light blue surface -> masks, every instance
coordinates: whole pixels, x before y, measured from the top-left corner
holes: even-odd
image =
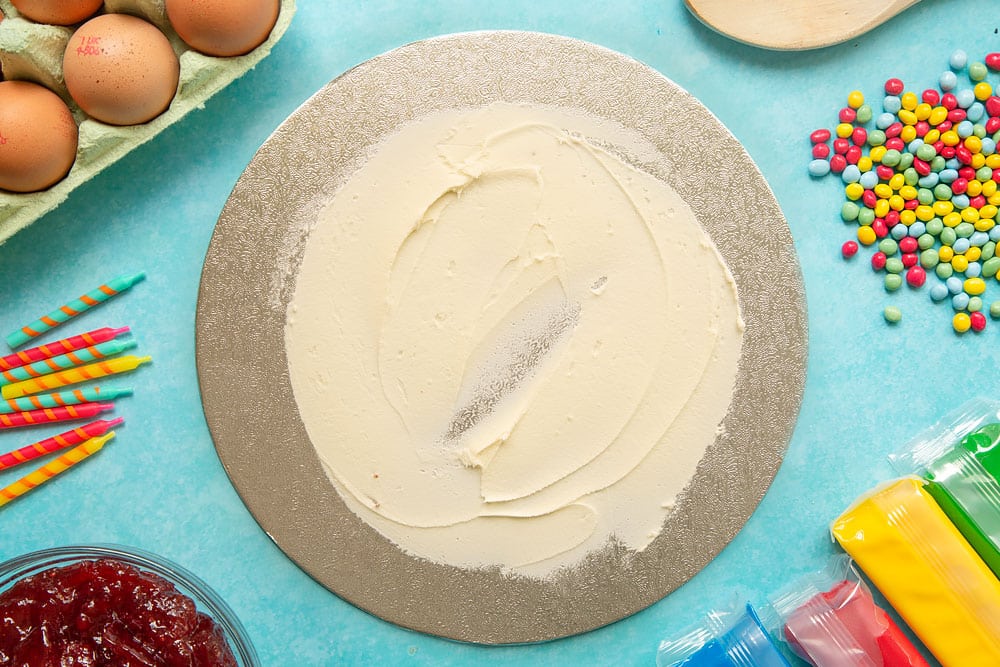
[[[134,385],[135,395],[117,403],[128,424],[98,457],[0,511],[0,560],[42,547],[73,543],[110,542],[136,545],[175,560],[206,579],[237,610],[266,665],[378,664],[431,665],[497,664],[502,665],[598,664],[653,665],[658,639],[697,620],[704,611],[728,602],[736,589],[755,602],[791,579],[821,566],[832,550],[827,525],[862,491],[892,475],[885,454],[975,391],[996,393],[997,321],[982,334],[957,337],[950,330],[950,304],[932,304],[926,289],[886,294],[862,253],[846,264],[838,250],[853,230],[838,219],[843,193],[832,177],[816,181],[807,177],[809,131],[832,126],[848,92],[858,87],[877,104],[884,79],[896,75],[916,91],[936,83],[953,50],[963,47],[974,60],[1000,48],[997,18],[982,1],[926,0],[876,31],[841,46],[806,53],[775,53],[738,45],[709,31],[689,15],[679,0],[610,3],[515,0],[509,2],[335,3],[300,0],[295,21],[269,58],[191,115],[75,191],[62,206],[0,246],[0,334],[121,273],[146,269],[148,280],[59,331],[69,333],[105,326],[132,325],[140,354],[152,354],[154,364],[115,384]],[[521,29],[564,34],[612,48],[645,62],[693,93],[729,127],[759,165],[785,212],[801,261],[809,310],[809,376],[798,425],[777,480],[745,528],[714,562],[675,594],[629,619],[581,636],[537,646],[490,648],[462,645],[399,629],[354,608],[315,583],[283,555],[254,522],[233,490],[215,454],[201,409],[194,357],[194,316],[201,265],[216,221],[230,190],[258,147],[286,116],[326,82],[367,58],[411,41],[440,34],[481,29]],[[54,429],[0,433],[0,452],[52,434]],[[887,303],[901,307],[904,321],[888,327],[880,314]],[[7,470],[0,483],[12,482],[19,473]],[[986,302],[1000,296],[994,284]]]

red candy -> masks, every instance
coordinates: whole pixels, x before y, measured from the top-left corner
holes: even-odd
[[[956,152],[955,147],[949,146],[945,146],[938,152],[942,157],[946,159],[950,159],[954,157]]]
[[[898,95],[904,91],[904,83],[899,78],[890,78],[885,82],[884,89],[887,94],[892,95]]]
[[[816,130],[810,134],[810,138],[811,142],[815,144],[819,143],[823,143],[829,140],[832,135],[830,129],[820,129]]]
[[[1000,97],[993,95],[988,98],[985,103],[985,107],[988,114],[992,117],[1000,116]]]
[[[930,174],[931,170],[929,163],[924,161],[919,158],[914,158],[913,163],[913,167],[919,175],[924,176]]]
[[[945,147],[944,141],[939,140],[931,144],[937,153],[940,154]]]
[[[907,270],[906,277],[906,281],[911,287],[918,288],[925,284],[926,278],[926,271],[918,265],[914,265]]]
[[[876,168],[876,173],[880,180],[887,181],[891,179],[895,172],[893,168],[885,165],[878,165]]]
[[[955,150],[955,157],[963,164],[970,164],[972,160],[972,154],[970,150],[964,146],[958,146]]]
[[[996,71],[1000,71],[1000,53],[989,53],[985,58],[985,65],[992,70]]]
[[[828,158],[831,152],[830,148],[827,144],[823,143],[818,143],[813,146],[812,150],[812,154],[813,158],[820,159],[824,159]]]
[[[887,139],[885,145],[887,149],[901,151],[905,149],[905,144],[902,139],[897,136]]]
[[[846,107],[841,109],[838,116],[841,123],[853,123],[856,118],[856,111],[850,107]]]
[[[985,127],[988,134],[993,134],[1000,129],[1000,117],[992,117],[987,120]]]
[[[949,130],[953,127],[953,123],[947,120],[945,120],[938,124],[937,127],[938,130],[943,133]]]
[[[901,260],[904,267],[907,268],[916,267],[918,261],[918,257],[916,253],[903,253],[901,256]]]
[[[898,246],[900,251],[904,253],[915,253],[918,247],[918,243],[915,238],[908,236],[899,240]]]
[[[889,231],[885,223],[884,219],[879,218],[875,218],[871,225],[872,229],[875,234],[877,238],[883,238],[888,235]]]
[[[970,207],[980,209],[986,205],[986,198],[982,195],[978,195],[970,199]]]
[[[982,332],[986,327],[987,322],[985,315],[981,312],[977,311],[969,314],[971,329],[976,332]]]
[[[949,111],[947,117],[948,120],[953,123],[958,123],[966,119],[966,111],[960,108],[956,108]]]
[[[839,173],[843,172],[847,165],[847,160],[843,155],[837,154],[830,157],[830,168],[833,173]]]
[[[879,271],[885,268],[887,258],[885,254],[881,251],[877,251],[872,255],[871,260],[871,265],[874,271]]]
[[[994,169],[992,173],[992,180],[997,183],[1000,184],[1000,168],[996,169]]]
[[[940,100],[940,95],[936,90],[932,89],[925,89],[922,94],[922,101],[933,106],[939,105]]]
[[[919,200],[915,199],[906,200],[904,204],[905,209],[910,210],[915,210],[920,204]]]
[[[887,212],[885,217],[885,221],[888,227],[892,227],[899,223],[900,219],[900,215],[898,211],[891,210]]]
[[[874,191],[870,190],[865,190],[862,196],[862,201],[866,207],[870,208],[874,208],[876,206],[878,198]]]
[[[956,195],[964,194],[968,188],[968,181],[964,178],[957,178],[951,185],[952,192]]]
[[[850,144],[846,138],[836,138],[833,143],[833,149],[835,154],[841,155],[845,154],[850,147]]]
[[[8,659],[10,664],[55,667],[62,665],[160,665],[167,667],[236,667],[237,663],[221,631],[209,617],[196,609],[194,601],[182,594],[169,582],[153,574],[112,559],[101,559],[52,568],[25,578],[0,595],[0,655]]]
[[[885,129],[885,133],[887,138],[893,138],[899,136],[903,128],[903,124],[900,122],[895,122]]]
[[[930,128],[930,124],[926,121],[918,121],[915,125],[915,130],[918,137],[923,137],[929,132]]]
[[[862,150],[860,146],[855,145],[850,147],[847,151],[845,155],[846,160],[850,164],[857,164],[862,156]]]
[[[976,178],[976,170],[969,166],[959,168],[958,173],[959,177],[966,179],[968,182]]]
[[[855,127],[852,133],[852,137],[851,138],[854,145],[859,147],[864,145],[867,140],[867,131],[862,127]]]
[[[841,248],[841,253],[844,258],[848,258],[854,256],[858,252],[859,248],[858,243],[854,241],[849,240],[844,243]]]
[[[957,97],[951,93],[945,93],[941,99],[941,105],[950,111],[951,110],[955,109],[958,105]]]

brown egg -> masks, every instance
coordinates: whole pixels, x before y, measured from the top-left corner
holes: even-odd
[[[103,0],[11,0],[13,5],[24,16],[34,21],[41,23],[60,25],[70,25],[78,23],[88,18],[97,12],[103,6]]]
[[[23,81],[0,81],[0,189],[22,193],[46,189],[63,178],[73,165],[77,154],[78,130],[70,111],[64,102],[57,95],[41,85]]]
[[[267,39],[278,18],[280,0],[166,0],[166,10],[169,21],[182,40],[194,49],[208,55],[225,57],[241,55],[251,51]]]
[[[132,125],[147,122],[167,109],[176,93],[179,77],[179,61],[168,40],[159,29],[144,20],[126,14],[105,14],[90,20],[78,28],[67,46],[63,61],[64,79],[71,96],[88,115],[100,121],[115,125]]]

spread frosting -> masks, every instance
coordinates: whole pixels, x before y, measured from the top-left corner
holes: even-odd
[[[643,139],[607,120],[549,108],[496,104],[480,109],[437,113],[412,121],[384,140],[320,213],[305,248],[287,318],[285,336],[291,383],[304,425],[329,478],[351,510],[404,551],[430,560],[466,568],[492,566],[539,578],[575,564],[611,540],[638,551],[652,542],[721,427],[735,382],[743,331],[734,281],[717,250],[684,200],[663,181],[628,164],[654,150]]]

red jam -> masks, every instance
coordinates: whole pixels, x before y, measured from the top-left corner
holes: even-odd
[[[113,559],[83,561],[47,570],[25,578],[0,595],[0,666],[61,667],[146,667],[204,667],[215,666],[236,667],[237,663],[220,628],[205,614],[196,610],[195,603],[163,578]]]

